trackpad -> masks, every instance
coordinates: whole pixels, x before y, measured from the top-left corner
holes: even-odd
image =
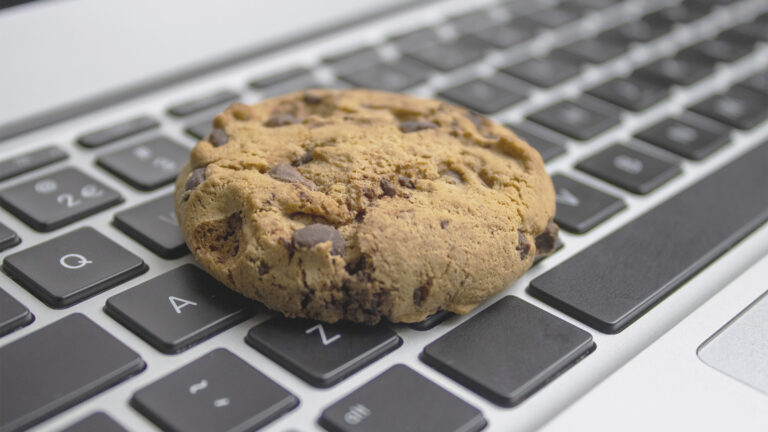
[[[703,362],[725,374],[754,388],[768,396],[768,292],[766,292],[701,345],[698,349],[698,356]]]

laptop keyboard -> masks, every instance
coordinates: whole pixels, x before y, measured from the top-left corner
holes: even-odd
[[[238,86],[162,94],[162,109],[147,109],[135,102],[124,117],[72,131],[71,146],[41,142],[36,150],[3,154],[0,164],[1,254],[3,274],[0,280],[0,374],[5,394],[0,403],[0,432],[23,430],[40,422],[44,430],[162,429],[167,431],[274,430],[384,431],[409,430],[471,431],[506,427],[495,419],[533,414],[519,423],[523,429],[539,426],[579,395],[558,398],[559,407],[543,407],[546,388],[578,382],[585,391],[623,363],[600,345],[620,333],[698,272],[768,219],[768,185],[766,126],[768,118],[767,5],[757,1],[730,2],[714,0],[657,1],[576,0],[490,2],[470,8],[461,2],[430,6],[441,17],[431,25],[396,28],[370,41],[314,53],[315,64],[286,63],[242,80]],[[554,178],[562,248],[506,291],[465,317],[441,311],[420,323],[370,327],[286,319],[232,293],[193,264],[174,217],[171,184],[195,142],[211,132],[214,113],[234,101],[252,102],[281,93],[316,86],[377,88],[445,99],[507,124],[540,152]],[[584,358],[607,365],[601,374],[578,374]],[[734,149],[733,136],[757,137],[749,147]]]

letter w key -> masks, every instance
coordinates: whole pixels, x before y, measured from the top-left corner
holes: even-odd
[[[322,324],[318,324],[311,327],[305,331],[305,334],[309,334],[315,331],[318,331],[323,345],[327,346],[341,338],[341,334],[337,334],[329,338],[326,335],[325,330]]]

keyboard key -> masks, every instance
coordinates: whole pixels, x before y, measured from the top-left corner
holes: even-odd
[[[34,320],[34,317],[28,309],[2,289],[0,289],[0,336],[3,336],[29,324]]]
[[[438,325],[453,315],[450,311],[441,310],[421,321],[416,323],[411,323],[405,324],[409,327],[414,330],[421,331],[425,331],[430,330]]]
[[[141,389],[134,394],[130,402],[132,406],[166,432],[252,431],[264,426],[296,407],[299,402],[297,398],[244,361],[225,349],[216,349],[155,382]]]
[[[478,39],[470,36],[462,36],[454,41],[433,45],[408,53],[408,56],[437,69],[444,71],[449,71],[478,61],[485,56],[486,45]]]
[[[695,112],[714,119],[739,129],[750,129],[757,125],[768,117],[768,106],[765,95],[740,86],[735,86],[723,94],[715,95],[697,104],[693,105],[690,109]]]
[[[77,170],[73,168],[66,168],[61,170],[6,189],[0,192],[0,204],[31,227],[39,231],[51,231],[96,213],[123,201],[122,197],[115,191]]]
[[[741,37],[746,40],[756,42],[758,41],[763,42],[768,42],[768,30],[764,22],[756,20],[746,23],[740,24],[732,29],[731,32],[738,37]]]
[[[566,3],[554,8],[548,8],[537,11],[527,15],[526,17],[544,26],[551,28],[555,28],[560,27],[578,19],[581,17],[581,11],[576,7],[572,7]]]
[[[622,145],[614,145],[577,164],[577,168],[594,176],[637,194],[647,194],[681,173],[679,166],[674,163],[662,160]]]
[[[0,163],[0,181],[8,179],[57,162],[65,159],[69,156],[65,152],[57,147],[50,146],[44,148],[16,156],[6,160]]]
[[[599,64],[604,63],[617,57],[625,53],[625,48],[622,44],[616,43],[607,38],[592,38],[578,41],[570,44],[556,51],[572,58],[577,62],[583,62]]]
[[[82,136],[77,140],[80,145],[89,148],[96,148],[145,131],[159,127],[159,122],[147,116],[142,116],[95,131],[86,134]]]
[[[421,83],[427,80],[431,71],[419,63],[414,62],[406,59],[401,59],[391,63],[381,63],[344,74],[339,75],[339,78],[352,84],[358,87],[378,89],[387,91],[398,92],[402,91]]]
[[[431,45],[436,44],[440,42],[440,38],[437,32],[434,29],[428,28],[413,31],[393,37],[391,40],[394,45],[398,48],[400,52],[406,53]]]
[[[191,264],[186,264],[109,298],[104,307],[105,312],[162,352],[169,354],[181,352],[202,341],[207,339],[244,320],[252,314],[252,303],[248,300],[228,289],[203,271]]]
[[[318,387],[327,388],[337,383],[381,357],[399,347],[403,343],[395,332],[385,325],[379,325],[374,327],[348,323],[326,324],[304,319],[290,319],[279,316],[257,325],[250,330],[246,338],[247,343],[312,385]]]
[[[768,95],[768,70],[767,70],[750,77],[746,80],[741,82],[740,85],[754,91],[759,92],[765,95]]]
[[[485,10],[477,10],[462,15],[450,18],[449,22],[458,33],[469,33],[478,31],[493,25],[494,21],[490,14]]]
[[[510,48],[515,45],[533,38],[537,33],[535,27],[531,26],[522,25],[521,20],[513,20],[512,22],[498,25],[484,29],[473,34],[473,36],[490,45],[496,48],[504,49]]]
[[[20,243],[20,239],[16,233],[6,226],[0,222],[0,251],[10,248]]]
[[[689,23],[698,19],[706,15],[709,12],[701,8],[691,7],[690,4],[681,3],[661,10],[649,15],[649,19],[654,20],[660,20],[668,22],[671,25],[675,23]]]
[[[752,47],[727,38],[716,38],[703,41],[681,51],[678,55],[682,58],[686,58],[701,63],[732,62],[744,57],[752,51]]]
[[[139,190],[152,190],[173,182],[182,166],[189,160],[190,150],[165,137],[161,137],[102,156],[97,159],[98,164],[129,184]]]
[[[647,19],[642,19],[638,20],[632,21],[623,24],[615,28],[602,33],[599,37],[603,37],[617,41],[623,41],[627,43],[647,43],[667,33],[671,30],[670,26],[648,21]]]
[[[599,111],[589,106],[582,100],[575,101],[562,101],[554,105],[529,115],[528,119],[579,140],[587,140],[620,123],[620,120],[616,112]]]
[[[187,246],[179,229],[174,207],[173,194],[169,194],[143,204],[115,214],[114,225],[159,256],[168,259],[178,258],[188,253]]]
[[[595,349],[595,345],[590,334],[516,297],[506,296],[438,339],[424,348],[421,358],[424,362],[497,405],[510,407],[518,404]]]
[[[532,126],[514,125],[509,127],[516,134],[539,152],[545,162],[546,162],[564,153],[563,140],[555,137],[555,134],[549,133],[545,130],[541,130]]]
[[[376,49],[372,47],[363,47],[354,50],[336,54],[324,58],[323,61],[328,64],[339,73],[345,73],[380,62],[381,58]]]
[[[638,76],[661,85],[676,85],[685,86],[690,85],[699,81],[712,73],[712,65],[695,61],[677,56],[673,58],[667,58],[657,61],[635,71]]]
[[[186,127],[185,132],[196,139],[201,140],[208,136],[213,129],[213,119],[206,119],[206,120],[190,125]]]
[[[248,84],[255,89],[262,89],[278,85],[286,82],[309,77],[311,73],[309,69],[302,67],[297,67],[279,72],[252,81]]]
[[[536,85],[536,86],[548,88],[561,83],[566,80],[576,76],[581,72],[581,67],[576,63],[568,60],[559,55],[552,55],[542,58],[534,58],[500,69],[503,72]]]
[[[172,116],[183,117],[226,104],[234,102],[240,97],[237,93],[225,90],[197,98],[171,106],[168,111]]]
[[[3,270],[28,290],[53,308],[64,308],[130,279],[146,271],[147,267],[141,259],[123,248],[90,227],[85,227],[39,244],[6,257],[3,262]]]
[[[530,294],[567,314],[604,333],[618,333],[768,219],[768,164],[768,141],[764,143],[688,188],[532,281],[529,290]]]
[[[669,94],[668,88],[635,76],[631,76],[626,78],[617,78],[587,91],[588,94],[602,99],[629,110],[636,111],[641,111],[667,98]]]
[[[4,397],[0,399],[0,431],[18,431],[23,430],[107,389],[142,371],[146,365],[137,354],[82,314],[74,313],[0,348],[0,380],[3,384]]]
[[[525,98],[524,90],[520,89],[511,89],[506,87],[502,87],[486,79],[475,79],[441,91],[437,94],[439,96],[478,112],[485,114],[493,114],[518,102]]]
[[[481,412],[436,384],[404,365],[397,364],[323,411],[319,422],[322,427],[331,432],[378,432],[401,431],[441,431],[466,432],[483,430],[487,423]]]
[[[97,412],[90,415],[60,432],[128,432],[127,430],[106,414],[102,412]]]
[[[625,208],[625,203],[619,198],[597,190],[559,174],[552,177],[556,193],[556,202],[557,208],[555,220],[559,227],[571,233],[583,234]]]
[[[719,123],[693,116],[683,116],[678,119],[666,119],[638,133],[635,137],[692,160],[701,160],[726,144],[730,138],[730,128]]]

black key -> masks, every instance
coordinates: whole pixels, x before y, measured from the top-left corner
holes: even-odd
[[[185,132],[191,136],[200,140],[201,140],[207,137],[213,129],[213,119],[206,119],[206,120],[190,125],[186,127]]]
[[[534,37],[537,33],[536,28],[528,25],[523,25],[519,19],[508,23],[493,26],[479,31],[473,34],[473,36],[490,45],[496,48],[503,49],[509,48],[517,44],[528,40]]]
[[[730,89],[724,94],[715,95],[705,100],[690,107],[691,110],[698,113],[739,129],[750,129],[757,125],[768,117],[768,106],[765,95],[740,86],[735,86]]]
[[[667,33],[671,30],[670,26],[664,25],[644,19],[630,21],[603,33],[599,36],[618,41],[623,41],[627,43],[644,43],[649,42]]]
[[[16,233],[6,226],[0,222],[0,251],[7,249],[16,245],[20,243],[20,239]]]
[[[443,98],[448,99],[458,104],[484,114],[493,114],[507,107],[524,99],[526,95],[522,89],[513,90],[507,87],[502,87],[486,79],[474,79],[474,80],[466,82],[439,92],[438,95]]]
[[[170,354],[182,351],[225,330],[249,317],[253,311],[251,302],[225,287],[203,271],[191,264],[186,264],[109,298],[104,307],[105,312],[162,352]]]
[[[665,21],[671,24],[678,23],[689,23],[698,19],[706,15],[708,11],[704,9],[695,7],[683,3],[672,6],[653,13],[654,14],[649,15],[649,19],[654,20],[660,20]]]
[[[536,129],[530,126],[514,125],[509,127],[516,134],[539,152],[545,162],[546,162],[564,153],[563,140],[545,130]]]
[[[731,128],[710,120],[688,115],[675,119],[666,119],[635,135],[639,139],[643,140],[689,159],[700,160],[706,157],[716,150],[723,146],[729,141]]]
[[[472,33],[494,25],[494,21],[490,14],[485,10],[478,10],[454,17],[449,19],[449,23],[460,33]]]
[[[77,170],[73,168],[66,168],[61,170],[6,189],[0,192],[0,204],[31,227],[39,231],[50,231],[81,219],[124,201],[122,197],[115,191]]]
[[[450,311],[441,310],[429,316],[425,319],[419,322],[413,323],[408,323],[407,326],[414,330],[421,331],[425,331],[430,330],[438,325],[445,320],[453,315]]]
[[[381,63],[344,74],[340,74],[339,78],[350,83],[356,87],[371,88],[395,92],[399,92],[426,81],[430,74],[430,70],[419,63],[414,62],[406,59],[401,59],[397,61],[389,63]]]
[[[690,85],[699,81],[712,73],[712,65],[695,61],[691,59],[678,56],[662,59],[641,68],[634,72],[637,75],[648,80],[664,85],[676,85],[685,86]]]
[[[542,9],[527,15],[526,17],[538,23],[550,28],[555,28],[560,27],[581,18],[581,12],[579,8],[571,6],[565,3],[558,7]]]
[[[583,62],[600,64],[616,58],[626,52],[625,48],[622,44],[614,42],[607,38],[592,38],[578,41],[570,44],[556,51],[573,58],[577,62]]]
[[[128,432],[128,431],[106,414],[102,412],[96,412],[73,424],[60,432]]]
[[[554,221],[563,229],[573,233],[581,234],[590,230],[626,207],[625,203],[621,199],[597,190],[559,174],[551,177],[555,188],[557,209]]]
[[[584,8],[596,10],[600,10],[606,8],[614,6],[619,0],[571,0],[571,4],[574,4]]]
[[[147,267],[141,259],[123,248],[90,227],[85,227],[39,244],[6,257],[3,262],[3,270],[28,290],[53,308],[64,308],[132,278],[146,271]]]
[[[618,333],[768,219],[768,141],[693,185],[531,282],[529,292],[534,296],[598,330],[607,333]]]
[[[173,194],[169,194],[130,209],[116,213],[112,224],[158,255],[167,259],[178,258],[188,253],[187,247],[180,231],[174,209]]]
[[[647,194],[682,172],[677,164],[654,157],[625,146],[616,144],[585,160],[577,164],[577,168],[594,176],[637,194]]]
[[[640,78],[635,76],[631,76],[627,78],[618,78],[586,91],[591,95],[602,99],[617,105],[623,108],[634,111],[641,111],[665,99],[669,94],[669,90],[667,86],[663,86]]]
[[[290,319],[279,316],[257,325],[250,330],[246,338],[246,342],[284,367],[314,386],[326,388],[335,384],[400,346],[402,341],[397,334],[385,325],[379,325],[374,327],[349,323],[326,324],[304,319]]]
[[[331,66],[339,73],[344,73],[380,62],[381,58],[376,49],[372,47],[363,47],[354,50],[332,55],[323,59],[323,61]]]
[[[598,110],[589,106],[582,100],[575,101],[563,101],[527,116],[529,119],[578,140],[587,140],[620,123],[618,113]]]
[[[155,120],[147,116],[142,116],[95,131],[86,134],[82,136],[77,140],[80,145],[89,148],[96,148],[139,133],[159,127],[159,123]]]
[[[753,41],[768,42],[768,27],[766,27],[765,23],[757,20],[741,24],[740,24],[732,29],[732,33],[738,37],[741,37],[749,41]]]
[[[407,53],[408,56],[437,69],[445,71],[449,71],[469,64],[481,60],[485,55],[486,45],[478,39],[471,36],[463,36],[453,41],[429,46]]]
[[[21,431],[103,391],[142,371],[146,365],[138,355],[82,314],[74,313],[0,348],[0,380],[3,386],[4,397],[0,399],[0,429],[4,432]]]
[[[590,334],[516,297],[506,296],[424,348],[421,358],[424,362],[494,403],[503,406],[515,406],[594,350],[595,345]]]
[[[481,431],[487,423],[480,411],[416,372],[404,365],[399,364],[394,366],[326,409],[319,420],[321,426],[331,432],[370,432],[415,431],[468,432]]]
[[[19,155],[6,160],[0,163],[0,181],[8,179],[51,164],[67,158],[68,156],[65,152],[57,147],[50,146],[41,149]]]
[[[310,76],[311,72],[307,68],[301,67],[297,67],[286,70],[261,78],[252,81],[248,84],[255,89],[262,89],[278,85],[286,82],[304,78]]]
[[[430,28],[426,28],[417,30],[396,36],[391,39],[393,44],[403,53],[419,49],[431,45],[439,43],[441,39],[436,31]]]
[[[750,77],[744,81],[741,82],[740,85],[754,91],[759,92],[765,95],[768,95],[768,70],[767,70]]]
[[[155,139],[102,156],[97,159],[98,164],[134,187],[140,190],[153,190],[174,181],[180,169],[189,159],[190,150],[165,137],[160,137]]]
[[[574,77],[580,73],[581,67],[576,63],[568,60],[558,55],[552,55],[542,58],[534,58],[500,69],[503,72],[514,76],[538,86],[548,88]]]
[[[131,405],[166,432],[252,431],[264,426],[296,407],[299,403],[298,399],[276,383],[230,352],[224,349],[216,349],[155,382],[137,391],[131,399]]]
[[[168,110],[169,113],[175,116],[180,117],[186,116],[216,107],[222,105],[236,101],[240,96],[236,93],[224,90],[171,106]]]
[[[17,329],[25,326],[31,323],[35,318],[28,309],[2,289],[0,289],[0,336],[3,336]]]
[[[687,58],[701,63],[732,62],[744,57],[752,51],[752,47],[727,38],[720,38],[705,40],[681,51],[678,55],[682,58]]]

